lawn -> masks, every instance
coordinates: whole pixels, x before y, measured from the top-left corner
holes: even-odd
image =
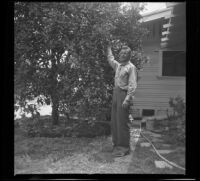
[[[44,138],[40,137],[30,138],[24,137],[20,130],[18,128],[15,132],[15,174],[25,173],[26,174],[30,174],[57,173],[85,173],[89,174],[98,173],[126,173],[131,159],[131,154],[123,158],[118,158],[114,159],[108,154],[101,154],[102,147],[109,146],[111,142],[111,138],[103,136],[94,138],[78,138],[72,137],[50,138]]]
[[[104,136],[93,138],[82,138],[70,137],[50,138],[40,137],[28,138],[23,135],[21,130],[18,127],[15,131],[15,161],[14,166],[15,170],[15,174],[32,174],[55,173],[84,173],[88,174],[103,173],[112,173],[149,174],[184,174],[184,171],[174,167],[173,169],[165,168],[161,169],[155,167],[154,160],[161,160],[155,153],[151,147],[141,147],[140,142],[147,142],[141,137],[139,139],[133,135],[132,138],[132,148],[133,150],[131,154],[121,158],[114,158],[107,154],[103,154],[101,150],[106,146],[111,144],[111,136]],[[174,145],[170,144],[170,149],[177,150],[164,156],[166,158],[182,166],[185,166],[185,152],[184,147]],[[163,144],[154,142],[156,148],[160,150]],[[146,136],[152,140],[152,136],[146,132]],[[163,140],[165,144],[167,140]]]
[[[167,168],[169,167],[163,168],[157,168],[155,165],[155,161],[163,161],[156,153],[152,146],[148,146],[148,147],[141,146],[141,143],[147,143],[147,140],[142,137],[141,137],[137,143],[136,149],[135,150],[133,154],[132,160],[128,170],[128,173],[132,173],[132,172],[141,174],[141,173],[156,174],[185,174],[185,171],[175,167]],[[185,149],[184,145],[178,145],[174,143],[172,145],[172,140],[169,145],[168,139],[172,139],[166,135],[162,135],[160,139],[153,137],[153,133],[148,131],[144,131],[143,133],[153,144],[157,150],[168,150],[172,152],[165,154],[161,154],[162,156],[171,162],[173,162],[177,164],[182,167],[185,167]]]

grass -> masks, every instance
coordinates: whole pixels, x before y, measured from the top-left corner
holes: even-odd
[[[109,145],[111,142],[110,138],[102,136],[103,137],[89,138],[74,138],[70,137],[56,138],[45,138],[39,137],[31,138],[27,138],[22,135],[18,129],[15,136],[15,174],[26,173],[32,174],[37,173],[85,173],[89,174],[96,173],[126,173],[126,167],[124,162],[123,164],[123,159],[115,162],[106,162],[98,161],[95,156],[99,153],[103,146]]]
[[[148,147],[141,147],[140,144],[142,142],[147,142],[144,138],[140,138],[140,139],[137,144],[130,166],[128,170],[128,173],[132,173],[132,170],[135,170],[135,173],[139,173],[139,174],[143,173],[154,174],[185,174],[185,171],[175,167],[172,168],[174,169],[166,168],[163,169],[157,168],[155,166],[154,160],[160,161],[163,161],[154,151],[152,146]],[[149,136],[152,134],[146,134],[149,132],[146,132],[145,136],[152,142],[157,150],[161,150],[165,149],[169,150],[173,150],[173,152],[166,154],[161,155],[168,160],[173,162],[177,164],[182,167],[185,167],[185,149],[184,145],[180,146],[175,143],[170,142],[169,146],[166,149],[166,145],[165,145],[170,137],[166,135],[159,139],[162,139],[162,142],[153,142],[152,136]]]
[[[83,152],[87,151],[86,149],[93,146],[85,146],[90,144],[91,139],[82,139],[82,140],[75,138],[23,138],[19,139],[19,136],[15,142],[15,173],[57,173],[59,170],[64,173],[63,167],[67,168],[73,168],[74,162],[79,161],[75,159],[79,155],[84,156]],[[68,163],[72,164],[68,167]]]
[[[22,131],[18,127],[15,131],[15,174],[33,174],[56,173],[84,173],[88,174],[103,173],[126,173],[131,160],[132,154],[119,158],[113,158],[109,153],[105,154],[102,154],[101,150],[105,147],[111,146],[111,137],[106,137],[104,136],[92,138],[78,138],[72,137],[50,138],[39,137],[29,138],[25,137]]]
[[[160,169],[155,167],[154,162],[156,160],[161,160],[152,150],[151,152],[152,147],[140,147],[140,142],[147,142],[142,138],[140,138],[137,144],[132,140],[134,152],[124,157],[120,158],[109,159],[101,158],[101,152],[102,148],[111,144],[111,138],[109,137],[103,136],[92,138],[63,137],[57,138],[37,137],[29,138],[25,136],[20,128],[15,129],[15,162],[14,166],[16,175],[21,173],[28,174],[62,173],[84,173],[88,174],[103,173],[117,173],[146,174],[184,174],[184,171],[177,168],[170,169],[168,168]],[[163,156],[181,166],[185,167],[185,153],[184,146],[178,146],[175,144],[170,144],[170,149],[177,150],[169,154]],[[160,142],[154,142],[156,149],[162,149],[164,148]],[[163,142],[166,143],[169,137],[165,136],[162,136]],[[147,134],[148,137],[151,141],[151,136]]]

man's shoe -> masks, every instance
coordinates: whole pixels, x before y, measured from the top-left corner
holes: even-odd
[[[113,150],[112,156],[117,157],[122,157],[128,155],[130,152],[130,150],[123,151],[121,150],[115,150],[114,152]]]
[[[112,152],[118,147],[114,146],[106,146],[104,147],[103,147],[102,151],[105,152]]]

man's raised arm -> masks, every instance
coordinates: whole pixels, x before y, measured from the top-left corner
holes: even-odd
[[[107,49],[108,61],[111,66],[115,71],[117,67],[118,66],[118,62],[114,59],[114,57],[112,53],[111,46],[109,45]]]

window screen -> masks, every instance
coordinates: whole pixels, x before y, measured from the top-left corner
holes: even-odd
[[[142,116],[154,116],[155,112],[155,110],[151,109],[143,109],[142,112]]]
[[[184,51],[163,51],[163,57],[162,72],[162,76],[185,76],[186,74],[186,55]]]

